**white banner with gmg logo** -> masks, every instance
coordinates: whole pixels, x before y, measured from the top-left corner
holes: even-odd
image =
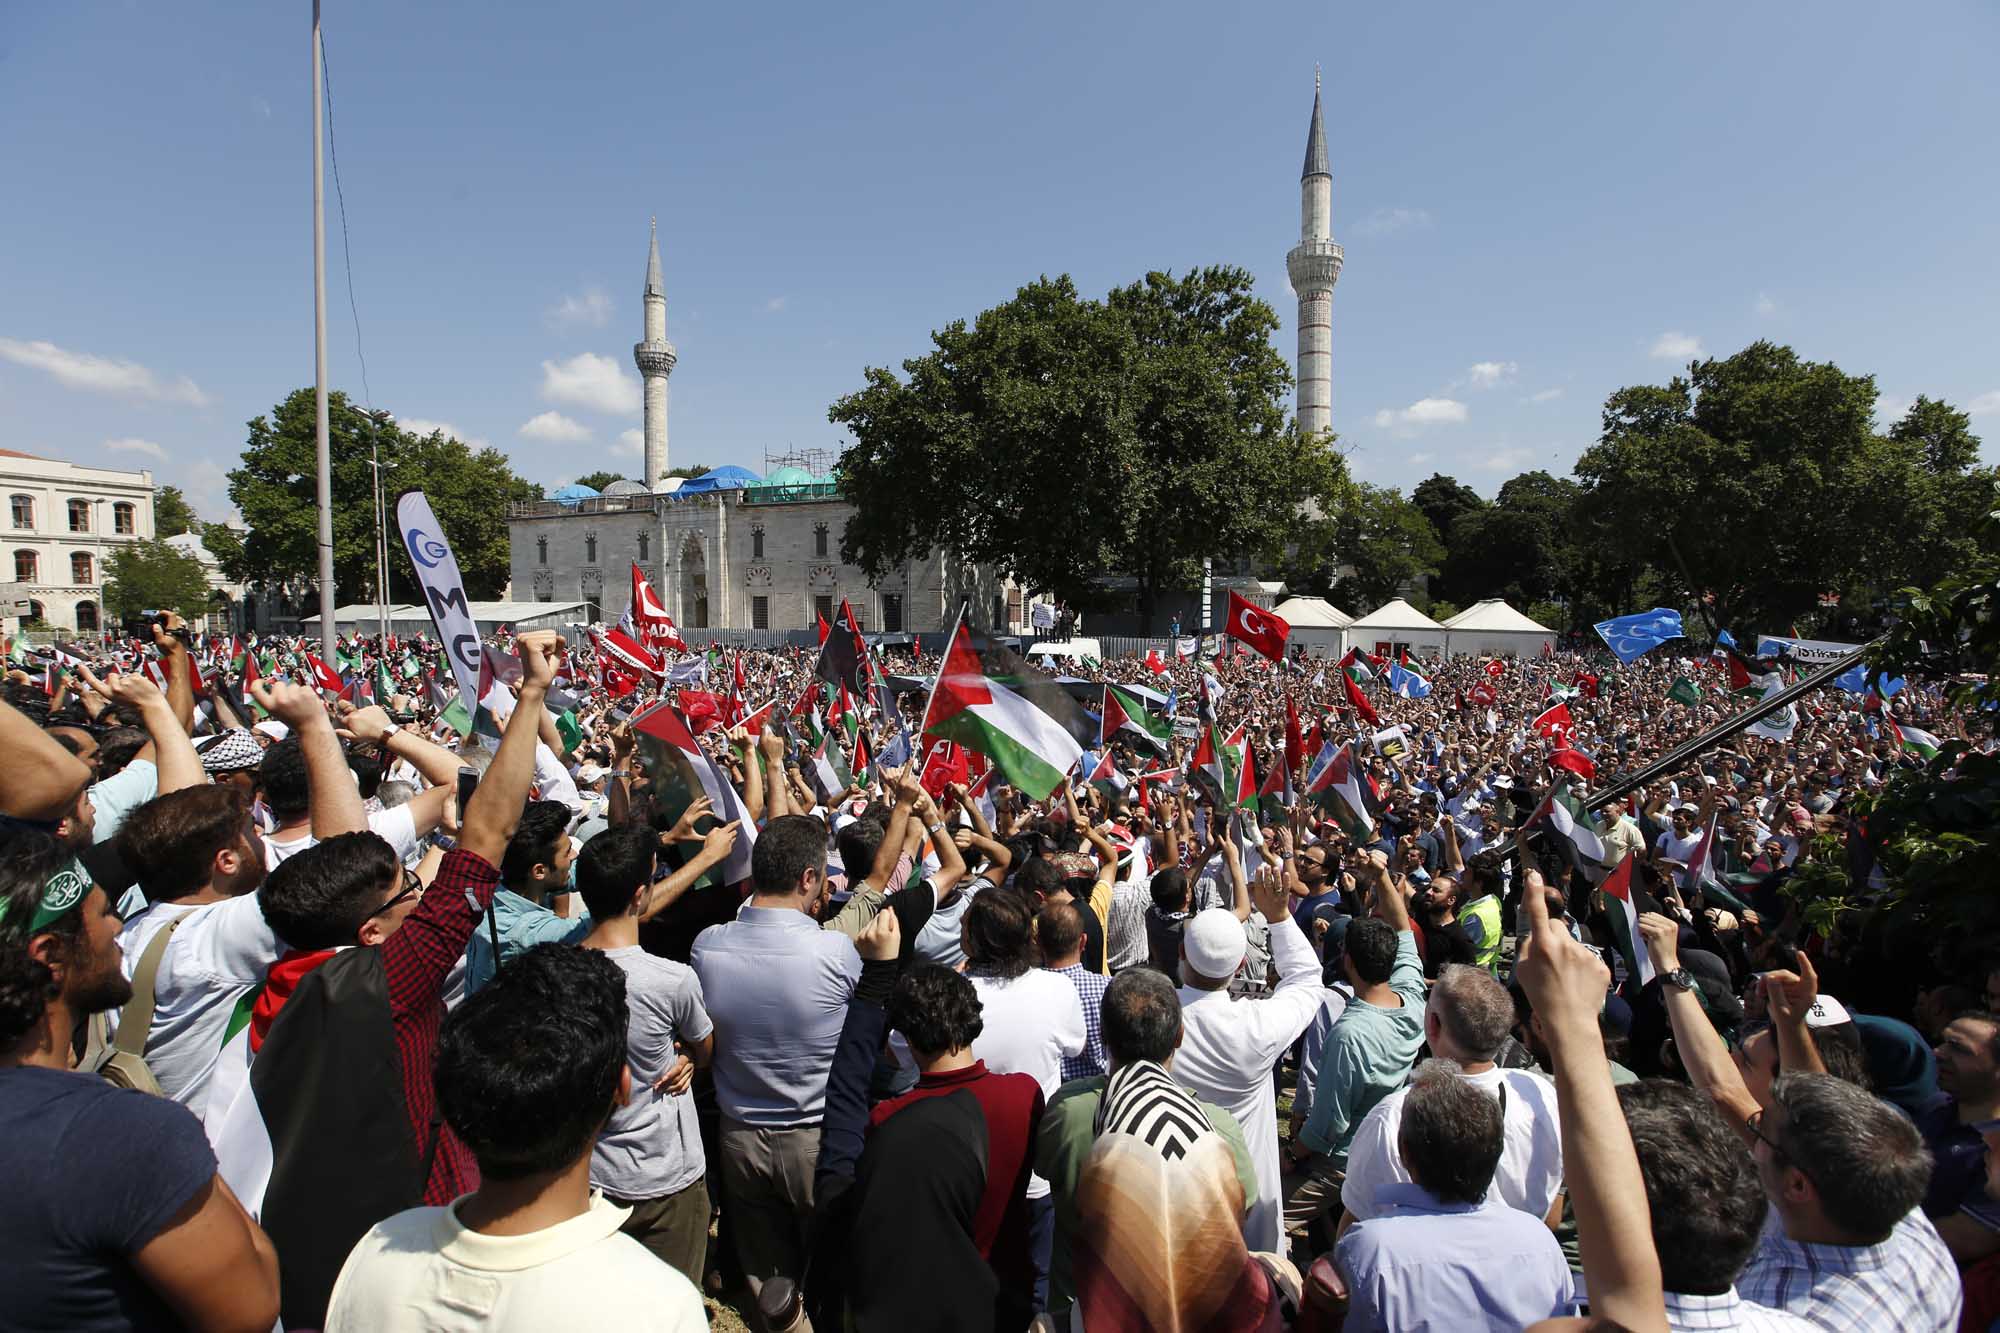
[[[477,706],[481,649],[478,631],[471,615],[457,562],[424,494],[415,490],[402,493],[396,501],[396,519],[435,626],[450,662],[459,693],[470,714]]]

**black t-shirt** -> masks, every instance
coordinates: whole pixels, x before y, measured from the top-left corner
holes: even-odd
[[[115,1087],[93,1075],[37,1068],[0,1069],[0,1177],[6,1181],[7,1201],[0,1209],[0,1251],[8,1277],[0,1321],[10,1327],[76,1330],[179,1329],[179,1320],[127,1260],[155,1238],[216,1174],[216,1160],[198,1121],[184,1106],[167,1099]]]
[[[1456,963],[1470,965],[1476,964],[1477,950],[1461,921],[1455,920],[1447,924],[1424,923],[1423,939],[1425,943],[1424,970],[1427,978],[1436,979],[1444,965]]]

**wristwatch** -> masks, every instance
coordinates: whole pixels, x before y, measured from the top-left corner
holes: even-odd
[[[1677,968],[1663,975],[1663,982],[1683,991],[1693,991],[1696,987],[1695,977],[1686,968]]]
[[[382,731],[381,740],[384,744],[402,729],[400,725],[392,721],[385,724]]]

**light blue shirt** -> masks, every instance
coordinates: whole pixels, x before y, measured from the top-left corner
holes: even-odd
[[[1427,994],[1412,931],[1398,933],[1396,956],[1388,984],[1404,1003],[1394,1010],[1356,999],[1346,1005],[1326,1038],[1318,1066],[1309,1117],[1301,1132],[1301,1141],[1314,1150],[1343,1160],[1356,1129],[1376,1103],[1406,1082],[1423,1042]]]
[[[102,844],[114,837],[129,813],[158,795],[158,774],[155,762],[148,760],[133,760],[115,775],[92,785],[87,792],[94,810],[93,844]]]
[[[1736,1287],[1745,1300],[1794,1314],[1825,1328],[1881,1330],[1885,1333],[1949,1333],[1959,1326],[1964,1290],[1950,1252],[1920,1208],[1911,1210],[1880,1245],[1848,1246],[1793,1241],[1786,1235],[1774,1209],[1769,1211],[1758,1247],[1741,1274]]]
[[[1352,1303],[1342,1328],[1348,1333],[1376,1333],[1380,1330],[1520,1329],[1545,1318],[1571,1313],[1576,1302],[1571,1274],[1559,1244],[1542,1220],[1499,1203],[1445,1204],[1413,1182],[1384,1187],[1377,1198],[1386,1208],[1380,1216],[1355,1223],[1335,1246],[1338,1266],[1348,1277]]]
[[[742,1124],[765,1128],[807,1127],[822,1120],[828,1074],[852,993],[861,973],[861,961],[850,938],[836,931],[827,931],[798,910],[745,905],[734,921],[709,927],[698,935],[690,955],[715,1029],[714,1079],[720,1113]]]
[[[544,942],[578,942],[593,928],[588,911],[575,918],[564,918],[503,886],[493,894],[493,913],[500,944],[500,963],[508,962],[535,945]],[[493,931],[482,914],[467,945],[466,994],[477,992],[495,975],[496,967],[491,939]]]

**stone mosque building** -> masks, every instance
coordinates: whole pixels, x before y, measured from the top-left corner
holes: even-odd
[[[895,570],[876,585],[839,557],[840,539],[853,508],[840,497],[830,474],[837,457],[829,449],[767,455],[765,476],[727,465],[694,479],[667,478],[669,384],[678,355],[667,337],[665,292],[656,231],[650,246],[643,296],[643,336],[633,355],[644,385],[644,475],[650,482],[618,481],[601,492],[573,484],[540,501],[513,505],[509,518],[512,594],[517,599],[561,604],[583,602],[590,620],[617,620],[629,600],[631,565],[640,565],[676,624],[699,641],[771,642],[814,630],[817,615],[830,620],[844,598],[869,633],[944,633],[964,604],[976,630],[1033,634],[1021,588],[941,551]],[[1317,76],[1301,189],[1301,239],[1285,261],[1297,302],[1297,418],[1304,431],[1331,430],[1331,299],[1344,257],[1331,235],[1331,182]],[[1259,584],[1247,565],[1217,572],[1214,597],[1222,601],[1232,585],[1267,606],[1283,585]],[[1161,601],[1159,617],[1198,625],[1199,591]],[[1092,632],[1120,633],[1128,615],[1092,616]]]

